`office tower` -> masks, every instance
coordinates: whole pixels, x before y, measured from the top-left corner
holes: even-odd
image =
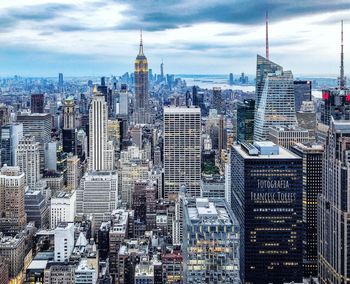
[[[39,142],[40,160],[40,171],[42,172],[45,167],[45,156],[44,154],[45,144],[51,142],[51,134],[52,122],[50,114],[26,114],[22,115],[18,115],[16,121],[23,124],[23,134],[26,135],[34,136],[36,142]]]
[[[291,151],[301,157],[303,161],[303,208],[302,206],[303,216],[303,276],[306,278],[317,276],[317,209],[318,196],[322,193],[322,169],[324,148],[322,145],[297,143],[291,149]]]
[[[164,79],[164,66],[163,59],[160,65],[160,71],[161,81],[165,80]]]
[[[0,231],[6,234],[6,233],[13,234],[21,231],[26,225],[26,218],[24,201],[25,189],[25,174],[21,172],[19,167],[13,167],[3,166],[0,171]]]
[[[256,109],[259,107],[260,101],[265,84],[265,81],[269,73],[275,73],[279,71],[282,72],[283,68],[270,60],[259,55],[257,55],[257,59],[256,80]]]
[[[8,267],[8,272],[10,280],[9,284],[10,283],[16,283],[15,278],[20,277],[23,269],[25,256],[25,237],[23,233],[20,233],[14,237],[10,236],[4,236],[0,233],[0,259],[3,259],[5,263]]]
[[[264,79],[264,87],[260,94],[256,92],[261,97],[257,98],[254,127],[254,141],[262,141],[267,140],[269,128],[274,125],[281,125],[288,126],[297,124],[294,100],[293,75],[290,71],[283,71],[279,70],[274,73],[268,73]]]
[[[200,196],[201,194],[200,186],[201,178],[201,118],[200,109],[196,108],[177,108],[172,107],[164,109],[164,144],[163,148],[164,166],[164,196],[166,199],[178,194],[181,185],[186,185],[189,196]]]
[[[76,127],[76,123],[75,106],[74,99],[73,97],[69,97],[64,101],[63,112],[63,120],[62,139],[63,151],[67,153],[71,153],[76,154],[77,151],[76,146],[77,148],[76,136],[77,132]]]
[[[52,171],[57,171],[57,143],[55,140],[54,142],[50,142],[45,144],[44,155],[45,153],[45,170]]]
[[[6,124],[10,123],[10,119],[11,111],[10,107],[2,103],[0,103],[0,126],[2,126]]]
[[[251,143],[253,142],[254,128],[255,106],[255,100],[249,99],[242,101],[242,103],[237,103],[237,135],[236,135],[238,143],[245,143],[243,142]]]
[[[146,56],[144,55],[142,37],[142,32],[141,34],[141,38],[140,42],[139,53],[137,56],[135,63],[135,69],[134,73],[135,79],[134,86],[135,84],[135,99],[134,118],[134,122],[142,124],[149,122],[148,103],[148,64]]]
[[[326,283],[334,283],[336,284],[347,283],[350,275],[350,250],[347,245],[350,243],[349,226],[350,221],[349,190],[349,178],[348,174],[350,169],[349,159],[350,139],[350,121],[338,120],[332,119],[325,148],[324,161],[324,167],[322,193],[319,197],[318,204],[318,230],[317,234],[318,238],[318,268],[319,282],[323,284]]]
[[[140,150],[142,147],[142,127],[139,126],[141,125],[137,125],[130,130],[130,134],[132,142],[132,145],[138,147]]]
[[[77,156],[70,155],[67,159],[67,183],[66,190],[69,192],[73,191],[77,189],[79,185],[80,175],[81,170],[80,169],[80,160]]]
[[[268,140],[272,142],[285,148],[290,149],[294,144],[299,143],[307,143],[311,142],[311,139],[308,130],[301,128],[297,126],[273,126],[269,127]]]
[[[77,204],[76,206],[77,214],[88,214],[93,216],[95,220],[95,230],[97,231],[101,224],[103,220],[103,216],[106,214],[110,214],[116,207],[118,199],[118,174],[114,171],[99,171],[95,172],[86,173],[81,180],[80,186],[77,190]]]
[[[31,113],[44,113],[44,106],[45,108],[44,99],[44,94],[32,94],[31,97]]]
[[[233,85],[234,84],[234,80],[233,75],[231,72],[229,75],[229,85]]]
[[[295,109],[297,112],[300,111],[302,104],[305,101],[311,101],[312,85],[312,81],[296,80],[294,82],[294,87],[295,105]]]
[[[232,209],[238,219],[241,231],[240,256],[240,269],[242,283],[269,283],[302,282],[302,159],[291,152],[269,141],[252,143],[244,143],[232,147],[231,156]]]
[[[0,258],[0,284],[8,284],[9,282],[9,271],[7,263],[5,263],[5,258],[1,257]]]
[[[316,112],[314,104],[312,101],[304,101],[301,106],[300,110],[296,113],[298,124],[300,127],[308,130],[311,138],[315,139],[316,124],[317,124],[316,116]]]
[[[64,80],[63,73],[59,73],[58,78],[58,86],[61,87],[63,86]]]
[[[104,98],[102,94],[95,91],[94,96],[92,100],[89,112],[89,164],[90,164],[89,168],[91,171],[106,170],[106,161],[107,139],[107,123],[108,119],[107,110],[107,105]]]
[[[16,162],[16,149],[20,139],[23,137],[23,125],[19,123],[10,123],[12,124],[8,124],[1,126],[0,138],[1,160],[1,165],[15,166]]]
[[[206,198],[188,198],[183,206],[184,218],[183,223],[184,235],[184,273],[185,279],[184,283],[236,283],[240,282],[238,265],[239,261],[238,251],[239,245],[239,231],[237,222],[230,207],[224,200],[214,198],[210,199]]]
[[[225,100],[222,96],[222,92],[220,87],[214,87],[213,90],[212,104],[211,107],[212,109],[216,109],[218,114],[223,114],[225,111],[225,107],[224,102],[225,104]]]
[[[192,101],[193,101],[191,94],[189,90],[187,90],[185,96],[185,103],[186,107],[191,107],[193,105]]]
[[[50,203],[50,228],[55,229],[59,223],[64,222],[74,222],[76,211],[75,207],[76,205],[76,192],[67,192],[57,191],[52,197]]]
[[[25,210],[27,217],[27,222],[34,222],[36,228],[40,229],[41,228],[47,228],[49,224],[49,210],[47,202],[40,190],[34,190],[36,191],[28,190],[25,194]]]
[[[122,84],[121,87],[119,94],[119,115],[123,115],[128,116],[129,112],[129,102],[127,85],[126,84]]]
[[[26,135],[19,141],[17,148],[17,159],[16,164],[21,170],[25,174],[26,184],[29,188],[33,189],[40,178],[40,162],[39,143],[35,141],[34,137]]]
[[[193,106],[198,107],[200,107],[200,102],[201,104],[200,98],[198,96],[198,90],[196,86],[194,86],[193,85],[192,90]]]
[[[73,250],[74,246],[74,223],[69,223],[63,222],[58,224],[54,231],[54,260],[57,262],[68,262],[70,256]]]

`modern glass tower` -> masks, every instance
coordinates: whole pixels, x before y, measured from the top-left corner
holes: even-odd
[[[262,141],[267,140],[268,136],[269,128],[274,125],[282,125],[287,126],[296,125],[297,123],[295,108],[294,89],[293,75],[291,71],[283,71],[279,69],[272,73],[270,72],[266,74],[263,80],[263,89],[261,90],[262,85],[257,85],[257,99],[254,128],[254,141]]]

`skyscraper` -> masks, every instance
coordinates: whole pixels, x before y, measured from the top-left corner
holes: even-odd
[[[289,151],[268,141],[251,144],[244,143],[232,147],[231,158],[232,209],[239,222],[241,235],[240,252],[240,269],[242,283],[285,283],[293,281],[302,282],[302,159]]]
[[[285,71],[279,70],[275,72],[266,74],[263,80],[265,88],[256,90],[258,96],[255,115],[254,128],[254,141],[262,141],[267,140],[269,127],[275,125],[281,125],[288,126],[297,124],[294,97],[293,76],[291,71]],[[257,87],[258,89],[258,82]]]
[[[32,94],[31,97],[31,113],[44,113],[44,94]]]
[[[225,101],[222,96],[222,92],[220,87],[214,87],[213,90],[212,104],[211,108],[216,109],[218,113],[219,114],[223,114],[225,110],[224,109],[224,103]]]
[[[25,183],[25,174],[21,172],[19,167],[13,167],[3,166],[0,171],[0,231],[4,233],[15,234],[23,230],[26,225],[26,219],[24,199],[26,186]]]
[[[64,81],[63,77],[63,73],[59,73],[58,76],[58,86],[61,87],[63,86]]]
[[[135,84],[135,99],[134,118],[134,122],[143,124],[149,122],[148,103],[148,64],[146,56],[144,55],[142,37],[142,31],[141,33],[141,37],[139,49],[139,52],[136,58],[135,65],[135,69],[134,73],[135,79],[134,86]]]
[[[164,78],[164,66],[163,59],[160,65],[160,73],[161,79],[163,82]]]
[[[16,149],[20,139],[23,137],[23,125],[20,123],[10,123],[12,124],[7,124],[2,126],[1,129],[0,137],[1,157],[1,166],[5,164],[9,166],[15,166],[16,162]]]
[[[16,164],[21,170],[25,174],[26,184],[30,189],[34,188],[37,182],[40,178],[40,160],[39,143],[35,142],[35,138],[33,136],[25,135],[19,142],[17,149],[17,160]]]
[[[77,150],[76,136],[77,132],[76,127],[76,119],[74,97],[69,97],[64,101],[63,112],[63,130],[62,128],[63,151],[67,153],[71,153],[76,154]]]
[[[217,198],[187,198],[183,205],[183,233],[184,269],[185,283],[191,284],[202,283],[240,283],[239,278],[239,258],[238,254],[239,248],[239,234],[237,221],[230,207],[224,200]]]
[[[318,203],[318,230],[317,234],[318,238],[318,269],[319,281],[323,284],[330,283],[341,284],[349,282],[350,268],[350,251],[349,246],[350,240],[349,227],[350,229],[349,182],[349,175],[350,167],[349,160],[350,138],[350,121],[339,120],[335,120],[331,118],[331,122],[325,149],[324,160],[324,167],[322,193],[319,198]]]
[[[164,197],[168,199],[172,195],[177,195],[181,186],[185,184],[189,196],[200,196],[201,168],[201,117],[199,108],[179,108],[172,107],[164,109],[164,156]]]
[[[249,143],[253,143],[254,127],[255,105],[255,100],[249,99],[248,100],[244,100],[242,103],[238,103],[237,106],[237,141],[241,143],[245,142]]]
[[[88,214],[93,216],[95,221],[95,230],[98,230],[102,222],[104,217],[112,213],[116,208],[118,197],[118,174],[114,171],[100,171],[98,172],[90,172],[85,174],[81,180],[80,186],[77,190],[76,196],[77,196],[76,206],[76,210],[77,214]]]
[[[309,81],[301,80],[295,80],[294,83],[295,106],[296,111],[300,111],[303,101],[311,101],[312,86],[312,82],[308,80]]]
[[[103,95],[95,90],[94,91],[94,96],[91,102],[89,113],[89,163],[90,167],[89,168],[91,171],[106,170],[106,161],[107,139],[107,124],[108,120],[107,109],[107,104]]]
[[[23,123],[23,135],[30,135],[35,137],[35,142],[39,142],[40,160],[40,170],[43,171],[45,166],[45,162],[44,149],[45,145],[51,141],[51,137],[52,119],[51,114],[31,114],[30,115],[26,114],[17,116],[17,122]]]
[[[296,145],[292,146],[291,151],[299,156],[303,159],[303,203],[302,207],[303,215],[303,276],[306,278],[317,276],[317,203],[319,194],[322,192],[322,171],[324,147],[322,145],[318,145],[297,143]]]

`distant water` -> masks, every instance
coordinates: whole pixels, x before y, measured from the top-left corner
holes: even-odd
[[[197,86],[198,86],[203,89],[211,89],[214,87],[219,87],[224,90],[229,90],[227,89],[236,90],[241,90],[245,92],[254,92],[255,90],[255,85],[229,85],[227,81],[227,77],[225,76],[216,75],[200,76],[192,76],[186,75],[184,76],[178,76],[183,80],[185,80],[188,87]],[[312,90],[312,95],[316,98],[321,98],[323,93],[319,90]]]
[[[203,89],[211,89],[214,87],[219,87],[224,90],[229,90],[227,89],[236,90],[241,90],[245,92],[254,92],[255,90],[255,86],[253,85],[229,85],[228,82],[227,76],[213,75],[211,76],[196,76],[192,77],[188,76],[178,76],[183,80],[185,80],[188,87],[197,86],[198,86]]]

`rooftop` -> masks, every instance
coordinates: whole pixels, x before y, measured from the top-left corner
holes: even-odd
[[[190,113],[196,113],[200,114],[200,110],[199,108],[191,107],[190,108],[184,107],[168,107],[164,108],[164,114],[173,114]]]
[[[234,149],[245,159],[299,159],[300,157],[288,150],[284,148],[269,141],[265,141],[261,142],[254,142],[255,145],[247,144],[258,149],[258,153],[250,154],[244,149],[243,145],[234,145],[233,148]],[[269,147],[274,148],[272,154],[265,154],[268,152],[266,148],[270,148]],[[274,150],[278,149],[278,151],[277,152]],[[262,148],[265,151],[261,151]],[[259,148],[260,145],[260,150]]]
[[[233,225],[236,221],[231,210],[228,205],[224,200],[217,198],[187,198],[185,205],[185,213],[187,225],[196,225]]]

